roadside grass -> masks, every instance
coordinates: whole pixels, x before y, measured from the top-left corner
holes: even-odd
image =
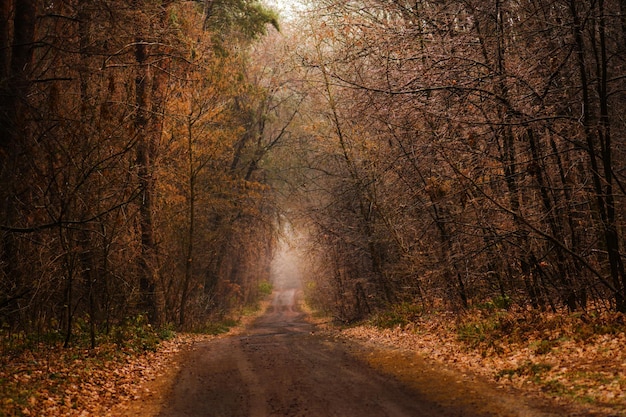
[[[237,326],[241,322],[237,319],[233,318],[225,318],[218,321],[207,322],[193,329],[192,332],[193,333],[212,335],[218,335],[228,333],[232,328]]]
[[[360,326],[342,329],[343,334],[417,351],[425,356],[461,370],[481,374],[497,383],[542,393],[552,398],[560,398],[603,409],[612,415],[626,415],[626,318],[623,314],[610,312],[556,313],[540,312],[513,308],[504,300],[494,300],[457,315],[446,311],[427,311],[411,305],[400,304],[378,313]]]
[[[270,282],[262,281],[258,286],[260,298],[256,303],[242,306],[227,314],[217,316],[212,319],[199,324],[195,326],[191,329],[191,333],[211,335],[215,336],[228,333],[247,324],[252,321],[266,310],[270,303],[270,297],[273,291],[273,286]]]
[[[271,295],[273,290],[273,286],[270,282],[266,281],[261,281],[258,286],[259,292],[262,296],[267,296]]]
[[[382,328],[394,328],[398,326],[404,327],[410,323],[414,322],[424,314],[424,311],[422,307],[411,303],[401,303],[399,304],[395,304],[386,309],[375,314],[370,320],[371,323],[377,327]]]
[[[213,320],[195,328],[193,332],[185,333],[175,332],[173,324],[154,329],[143,316],[132,317],[110,329],[109,334],[99,334],[96,348],[90,350],[90,338],[87,325],[80,322],[75,323],[72,348],[63,348],[63,336],[57,332],[35,335],[16,333],[0,332],[0,417],[39,416],[43,417],[64,416],[107,416],[112,407],[132,400],[140,395],[140,387],[143,382],[151,380],[166,369],[175,354],[197,342],[211,339],[218,335],[236,331],[263,311],[268,302],[262,301],[256,305],[240,309],[235,315]]]
[[[130,388],[118,389],[116,383],[132,377],[120,370],[136,360],[140,361],[157,351],[162,343],[174,339],[176,335],[171,326],[156,329],[149,325],[143,316],[137,316],[111,328],[109,334],[99,334],[97,348],[90,349],[90,336],[84,322],[76,321],[72,341],[72,347],[63,348],[63,337],[59,332],[31,335],[3,331],[0,335],[0,416],[49,416],[69,414],[73,415],[88,409],[101,411],[103,406],[132,394]]]

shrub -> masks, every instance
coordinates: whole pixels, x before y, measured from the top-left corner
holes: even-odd
[[[405,303],[396,304],[385,310],[378,313],[372,318],[371,323],[375,326],[381,328],[388,328],[403,327],[410,323],[418,321],[423,313],[423,309],[422,307],[412,303],[405,302]]]
[[[259,283],[259,287],[258,287],[260,294],[265,295],[269,295],[272,293],[273,289],[273,287],[271,283],[266,281],[262,281],[264,282]]]

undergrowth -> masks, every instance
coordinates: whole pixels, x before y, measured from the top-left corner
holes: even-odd
[[[387,328],[404,327],[410,323],[416,322],[424,313],[424,309],[420,306],[406,302],[405,303],[395,304],[390,306],[386,309],[375,314],[370,320],[371,324],[380,328]]]
[[[262,296],[266,296],[271,295],[273,290],[273,286],[270,282],[266,281],[262,281],[264,282],[260,282],[258,287],[260,295]]]
[[[615,335],[626,332],[626,323],[623,315],[619,313],[540,313],[535,311],[477,310],[470,310],[464,315],[458,318],[456,325],[457,338],[470,348],[484,351],[488,351],[504,344],[528,344],[535,354],[542,355],[549,353],[562,342],[569,340],[585,342],[599,336],[608,335]]]
[[[81,390],[89,390],[89,384],[103,386],[110,384],[113,379],[122,377],[117,372],[126,364],[156,351],[160,343],[176,337],[172,326],[154,327],[149,324],[144,316],[135,316],[111,327],[109,332],[98,333],[96,347],[91,349],[91,339],[88,325],[78,319],[74,325],[72,343],[69,348],[63,348],[64,336],[61,332],[51,332],[36,334],[2,331],[0,335],[0,405],[0,416],[17,416],[40,415],[42,409],[77,409],[82,406]],[[107,386],[107,390],[113,390],[112,386]]]
[[[565,341],[587,342],[604,335],[616,335],[626,332],[626,315],[619,313],[607,312],[565,313],[551,313],[525,309],[511,309],[509,299],[497,299],[457,314],[449,314],[445,317],[453,317],[451,327],[456,334],[456,338],[469,349],[480,351],[486,354],[499,350],[502,345],[518,344],[527,345],[536,355],[546,355]],[[369,319],[369,324],[382,329],[402,328],[419,329],[420,323],[432,317],[436,317],[441,313],[426,310],[421,306],[410,303],[398,303],[378,312]]]
[[[96,332],[96,347],[114,344],[118,350],[139,352],[146,351],[154,351],[160,342],[175,337],[174,325],[169,324],[158,327],[153,327],[143,314],[125,319],[123,322],[109,326],[108,330],[100,329]],[[51,330],[44,332],[29,333],[23,332],[13,332],[3,329],[0,333],[0,353],[4,357],[18,356],[26,352],[46,348],[61,348],[65,339],[65,333],[59,330]],[[91,337],[89,325],[85,320],[79,319],[74,322],[70,342],[70,348],[86,350],[91,348]]]
[[[615,415],[626,415],[626,377],[623,372],[626,343],[626,318],[624,314],[605,311],[569,312],[552,313],[527,309],[499,308],[506,305],[505,300],[497,300],[461,312],[439,311],[427,311],[411,305],[400,304],[378,313],[368,323],[378,328],[378,334],[385,335],[384,340],[421,351],[437,360],[482,374],[497,381],[536,390],[615,412]]]
[[[238,325],[239,321],[235,319],[231,318],[225,318],[218,321],[211,321],[199,326],[192,331],[195,333],[214,335],[217,335],[226,333],[230,331],[230,329]]]
[[[173,324],[157,327],[150,325],[145,317],[141,315],[129,318],[111,327],[108,333],[104,332],[97,335],[97,347],[91,348],[88,323],[76,321],[70,348],[63,348],[64,336],[62,332],[31,334],[4,331],[0,333],[0,417],[43,415],[41,410],[53,410],[50,415],[65,415],[60,410],[80,410],[86,407],[97,408],[113,404],[122,396],[129,396],[128,388],[115,388],[120,380],[127,385],[141,375],[125,374],[123,370],[128,364],[141,362],[158,355],[159,346],[162,342],[176,337]],[[195,333],[214,335],[225,333],[240,323],[239,319],[226,317],[209,321],[195,329]],[[106,397],[101,404],[87,404],[97,386]],[[241,315],[252,314],[259,309],[250,307],[241,311]],[[139,373],[145,372],[145,365],[138,365]]]

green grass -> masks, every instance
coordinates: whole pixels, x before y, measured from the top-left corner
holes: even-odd
[[[501,371],[496,374],[496,380],[505,377],[512,378],[515,376],[528,376],[536,382],[539,381],[542,374],[552,369],[551,365],[544,363],[537,363],[530,361],[526,361],[517,368],[505,369]]]
[[[262,281],[264,282],[259,283],[258,290],[259,288],[259,293],[262,295],[269,295],[272,293],[273,289],[273,287],[271,283],[266,281]]]
[[[415,322],[423,315],[423,307],[410,303],[401,303],[399,304],[394,304],[387,309],[379,312],[372,317],[370,321],[372,325],[381,328],[390,328],[403,327],[410,323]]]
[[[227,333],[232,328],[238,325],[239,321],[231,318],[227,318],[219,321],[208,322],[196,329],[195,332],[203,334],[216,335]]]

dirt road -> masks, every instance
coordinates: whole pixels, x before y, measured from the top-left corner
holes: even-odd
[[[417,416],[441,417],[462,416],[540,416],[565,415],[562,410],[542,411],[532,408],[521,398],[510,398],[475,381],[432,369],[417,357],[408,357],[402,353],[389,352],[376,354],[371,348],[317,334],[316,330],[297,307],[295,289],[275,291],[273,302],[269,310],[242,334],[205,343],[191,353],[176,382],[168,405],[160,412],[159,417],[208,416],[214,417],[315,416],[365,417],[382,416],[398,417]],[[415,376],[412,384],[368,366],[368,355],[375,355],[381,362],[390,361],[401,367],[404,373],[412,369]]]

